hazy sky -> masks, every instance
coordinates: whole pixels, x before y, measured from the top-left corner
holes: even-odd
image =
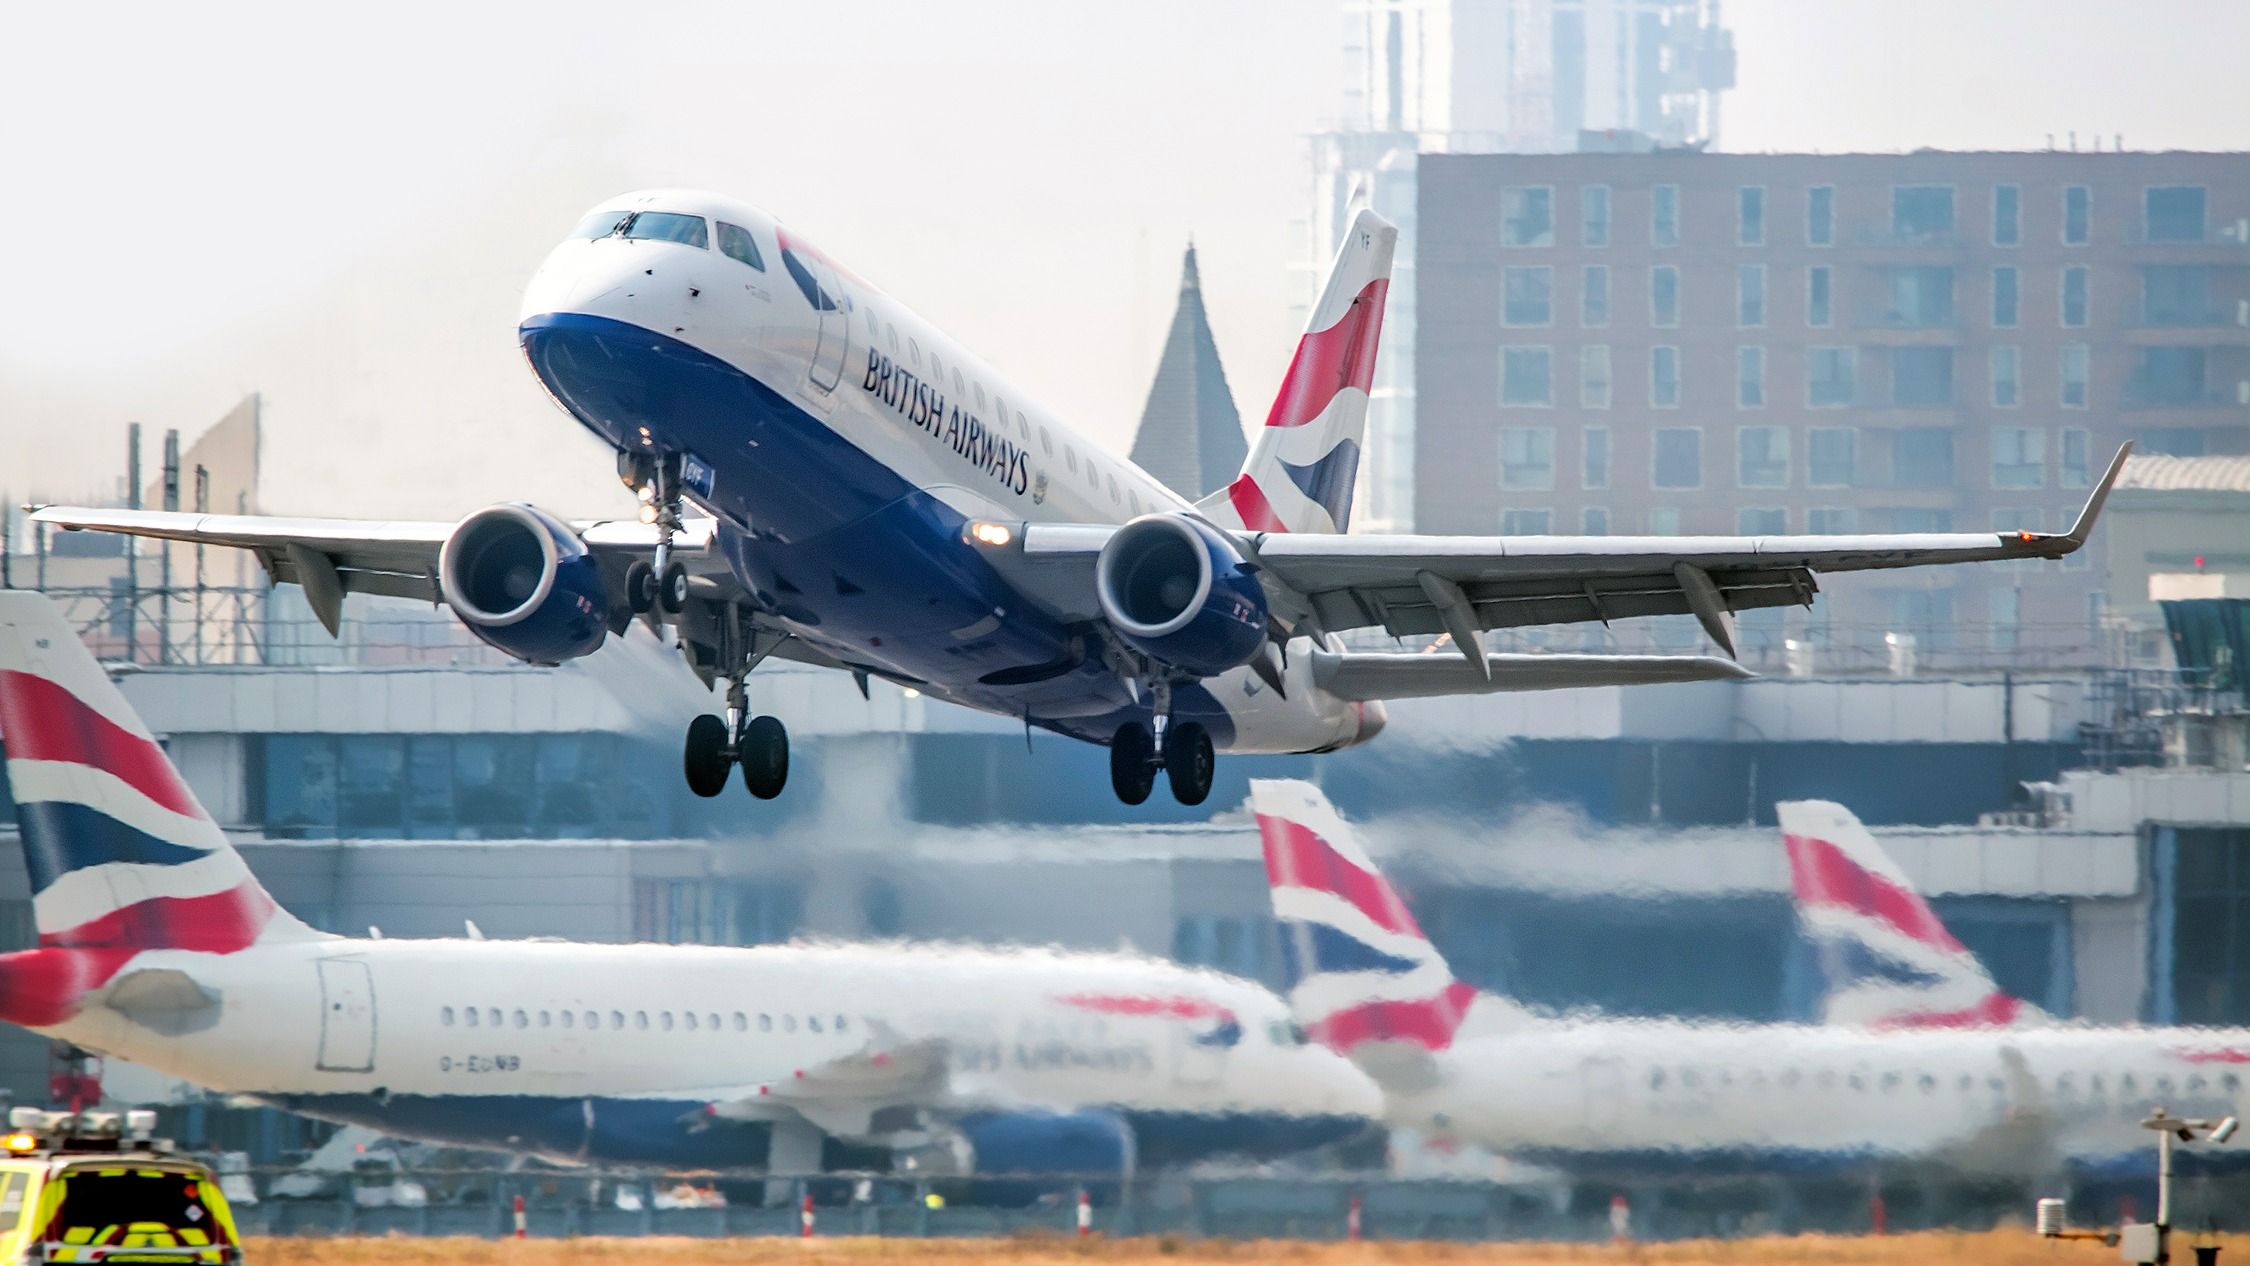
[[[1337,101],[1339,22],[1330,0],[1155,0],[1102,4],[1040,0],[825,0],[821,3],[536,3],[19,5],[0,61],[0,489],[67,495],[107,485],[128,419],[195,432],[251,388],[267,393],[269,509],[450,516],[494,497],[531,495],[575,513],[622,509],[605,459],[539,396],[512,345],[520,282],[587,204],[622,189],[664,183],[713,187],[762,203],[981,352],[1035,395],[1122,450],[1138,417],[1187,234],[1195,234],[1217,338],[1245,414],[1262,412],[1294,339],[1308,182],[1306,139]],[[2122,135],[2130,148],[2244,148],[2250,141],[2250,5],[2222,0],[1728,0],[1741,80],[1723,106],[1726,149],[2039,148],[2049,134]]]

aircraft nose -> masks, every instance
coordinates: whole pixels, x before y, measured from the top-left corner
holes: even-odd
[[[1372,740],[1380,734],[1387,724],[1387,713],[1380,701],[1372,701],[1361,704],[1358,722],[1358,730],[1355,743],[1364,743]]]

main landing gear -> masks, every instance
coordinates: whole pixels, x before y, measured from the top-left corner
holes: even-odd
[[[1159,768],[1164,772],[1174,798],[1183,805],[1200,805],[1209,795],[1215,771],[1215,750],[1206,728],[1192,721],[1169,725],[1170,691],[1168,684],[1155,687],[1154,734],[1134,721],[1119,726],[1110,743],[1110,767],[1113,790],[1122,803],[1138,806],[1150,796]]]
[[[758,799],[769,800],[781,794],[789,773],[789,743],[786,728],[779,718],[768,715],[749,716],[745,683],[751,660],[730,676],[726,718],[708,714],[696,716],[687,728],[682,766],[690,789],[700,797],[712,798],[724,791],[732,766],[740,767],[745,788]]]
[[[626,570],[625,584],[628,607],[638,615],[660,609],[665,615],[678,616],[686,607],[689,589],[686,568],[671,558],[672,540],[683,524],[683,497],[680,478],[681,458],[676,454],[654,455],[629,451],[620,453],[618,465],[620,478],[643,501],[642,520],[653,525],[658,533],[652,561],[635,560]]]

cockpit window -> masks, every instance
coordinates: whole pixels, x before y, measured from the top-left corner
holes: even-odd
[[[578,239],[597,239],[609,236],[632,214],[624,209],[597,212],[589,216],[573,230],[572,237]]]
[[[705,220],[699,216],[660,212],[643,212],[634,215],[624,228],[623,236],[629,239],[668,241],[708,249],[708,235]]]
[[[717,222],[717,238],[720,251],[728,257],[761,271],[765,268],[761,255],[751,234],[742,227],[726,222]]]

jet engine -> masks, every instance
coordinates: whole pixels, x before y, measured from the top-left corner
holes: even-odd
[[[550,665],[589,654],[601,646],[607,631],[609,600],[598,563],[575,532],[551,515],[528,504],[506,503],[486,508],[463,519],[440,549],[438,576],[442,596],[465,625],[484,641],[509,655],[527,662]]]
[[[1103,614],[1125,643],[1156,661],[1196,677],[1213,677],[1249,662],[1264,644],[1268,623],[1267,600],[1251,566],[1228,537],[1208,524],[1176,513],[1138,517],[1116,531],[1097,558],[1097,596]]]

